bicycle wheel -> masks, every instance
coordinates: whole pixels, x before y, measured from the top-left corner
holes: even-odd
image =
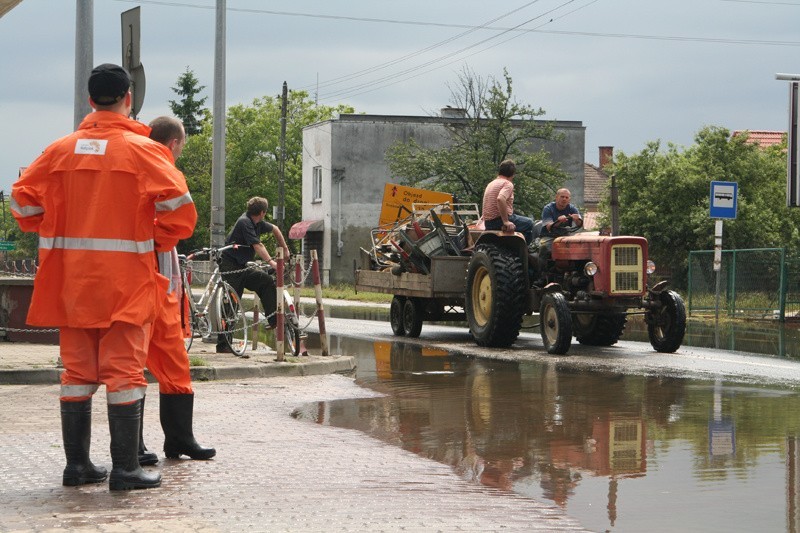
[[[286,355],[298,356],[300,352],[300,338],[301,334],[299,326],[295,322],[296,320],[288,314],[285,315],[284,332],[284,351]]]
[[[247,347],[248,329],[245,315],[241,300],[235,290],[227,282],[222,282],[215,292],[215,303],[218,321],[217,329],[225,340],[233,353],[238,356],[244,355]]]
[[[190,321],[190,332],[191,330],[190,336],[186,337],[184,337],[184,341],[185,349],[188,353],[192,345],[194,336],[194,326]]]

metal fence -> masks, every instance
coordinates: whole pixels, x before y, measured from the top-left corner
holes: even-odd
[[[713,270],[713,250],[689,252],[688,279],[688,312],[697,314],[716,313],[717,273],[719,276],[719,312],[721,316],[761,319],[773,319],[783,321],[788,318],[800,318],[800,259],[786,257],[786,251],[782,248],[723,250],[720,273]]]

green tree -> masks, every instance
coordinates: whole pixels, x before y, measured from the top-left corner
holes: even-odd
[[[199,86],[199,81],[195,76],[194,72],[187,66],[186,71],[178,77],[176,84],[172,89],[177,95],[181,97],[180,101],[169,100],[170,107],[175,116],[181,120],[184,126],[187,136],[192,136],[200,133],[202,127],[202,123],[208,115],[208,110],[203,107],[208,97],[196,98],[206,86]]]
[[[515,211],[538,215],[543,204],[552,200],[553,193],[567,177],[553,162],[546,151],[535,148],[537,142],[559,139],[552,122],[535,119],[545,114],[543,109],[520,103],[514,98],[511,76],[504,69],[502,81],[491,77],[484,79],[465,67],[454,86],[449,86],[453,107],[465,110],[466,118],[462,121],[453,121],[446,124],[450,139],[450,146],[440,149],[425,149],[413,139],[393,145],[386,154],[390,170],[405,184],[454,194],[460,202],[481,203],[485,186],[496,176],[499,163],[506,158],[514,159],[517,164],[517,174],[515,178]]]
[[[226,228],[230,228],[245,209],[247,200],[255,195],[267,198],[272,206],[278,204],[281,99],[279,95],[257,98],[249,105],[240,104],[229,108],[226,123],[226,179],[225,190]],[[285,218],[287,227],[282,229],[285,234],[290,226],[301,219],[302,183],[302,129],[311,124],[332,118],[337,114],[355,112],[350,106],[316,106],[305,91],[289,91],[287,101],[285,191]],[[194,237],[180,245],[182,250],[206,246],[210,241],[210,200],[212,157],[212,126],[210,120],[204,122],[200,133],[188,139],[178,165],[185,175],[199,215]]]
[[[695,144],[685,149],[669,143],[665,151],[658,142],[650,142],[640,153],[629,156],[622,152],[618,153],[610,171],[615,174],[619,197],[620,229],[622,234],[645,236],[649,242],[649,254],[657,264],[669,267],[676,285],[683,286],[686,281],[689,251],[714,249],[714,221],[709,216],[710,181],[730,181],[738,183],[738,206],[737,219],[725,221],[724,244],[725,249],[745,248],[786,247],[790,253],[796,254],[800,245],[800,212],[787,208],[785,200],[785,144],[764,149],[746,142],[746,136],[732,137],[727,129],[707,126],[695,135]],[[606,224],[609,219],[608,197],[601,206]]]
[[[27,259],[38,257],[38,233],[28,233],[21,231],[10,209],[10,194],[6,194],[5,191],[0,191],[0,235],[0,239],[14,243],[15,249],[10,251],[5,251],[0,254],[0,260]]]

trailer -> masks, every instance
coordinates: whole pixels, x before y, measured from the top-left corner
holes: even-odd
[[[424,321],[462,321],[466,319],[463,309],[466,274],[469,256],[440,256],[431,258],[429,273],[402,272],[396,275],[390,270],[381,270],[357,269],[355,273],[355,287],[357,291],[384,293],[394,295],[390,308],[390,321],[393,333],[398,336],[418,337]]]

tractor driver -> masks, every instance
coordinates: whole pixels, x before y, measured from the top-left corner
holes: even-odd
[[[558,236],[564,235],[566,227],[570,226],[577,227],[582,227],[583,220],[577,207],[570,203],[571,193],[567,188],[561,188],[556,191],[555,201],[551,202],[545,206],[542,212],[542,223],[539,254],[539,262],[541,272],[545,269],[549,258],[553,239]]]

